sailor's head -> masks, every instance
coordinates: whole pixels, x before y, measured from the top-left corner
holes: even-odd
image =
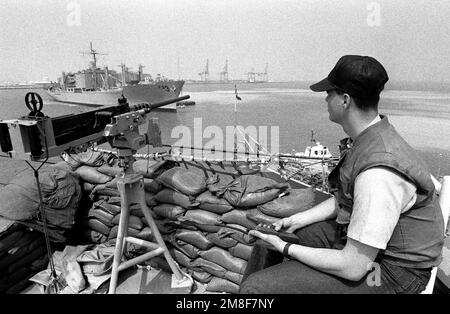
[[[345,55],[339,59],[337,63],[326,78],[310,86],[311,90],[317,92],[321,92],[325,91],[329,94],[337,93],[336,94],[352,98],[352,100],[359,109],[364,111],[377,109],[380,94],[389,78],[385,68],[374,58],[369,56],[349,55]]]

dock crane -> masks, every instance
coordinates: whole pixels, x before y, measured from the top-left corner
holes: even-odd
[[[248,81],[248,82],[252,83],[259,82],[268,82],[268,64],[267,62],[264,71],[265,72],[255,72],[255,71],[253,67],[250,72],[247,73]]]
[[[228,82],[228,60],[226,60],[225,65],[222,72],[218,73],[220,74],[220,81],[223,82]]]
[[[197,74],[200,76],[200,80],[205,82],[209,80],[209,61],[207,58],[206,65],[204,71],[203,71]]]

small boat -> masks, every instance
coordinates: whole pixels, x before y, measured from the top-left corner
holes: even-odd
[[[312,160],[323,159],[329,159],[333,158],[333,156],[330,152],[328,147],[324,146],[314,139],[314,132],[312,129],[311,134],[311,141],[312,145],[306,147],[304,152],[298,152],[294,154],[295,156],[300,157],[304,157],[308,159],[314,159]]]

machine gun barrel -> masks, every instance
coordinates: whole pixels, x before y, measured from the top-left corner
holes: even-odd
[[[178,102],[190,98],[190,95],[186,95],[184,96],[183,96],[155,103],[150,104],[145,106],[144,108],[140,108],[138,104],[138,106],[132,106],[131,109],[132,111],[141,109],[145,110],[145,113],[148,113],[154,109],[170,104]]]

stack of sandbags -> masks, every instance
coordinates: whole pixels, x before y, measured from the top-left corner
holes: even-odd
[[[44,238],[43,234],[37,231],[34,231],[20,224],[0,218],[0,294],[15,294],[20,292],[30,284],[29,278],[47,267],[48,260]]]
[[[271,179],[262,177],[258,175],[243,175],[236,178],[225,175],[208,175],[194,168],[175,167],[166,171],[155,180],[165,187],[154,197],[159,204],[152,207],[152,211],[169,225],[178,225],[177,229],[169,233],[164,233],[164,239],[170,245],[173,258],[191,274],[197,281],[207,284],[206,291],[237,293],[255,239],[247,234],[248,230],[256,226],[256,222],[247,217],[247,213],[257,211],[256,206],[270,201],[277,197],[287,188],[287,184],[280,184]],[[261,213],[259,218],[265,215]]]
[[[103,243],[117,237],[121,208],[121,200],[119,191],[117,185],[118,177],[123,175],[123,168],[119,167],[117,158],[110,164],[104,164],[97,166],[83,164],[74,170],[80,177],[82,181],[84,192],[89,195],[89,199],[92,201],[91,205],[80,210],[78,221],[77,235],[80,241],[86,243]],[[150,206],[156,205],[154,198],[155,193],[159,191],[161,187],[155,180],[151,179],[165,163],[165,161],[156,161],[138,160],[133,165],[133,172],[144,175],[144,186],[147,205]],[[148,240],[152,240],[153,236],[150,229],[146,224],[144,215],[139,204],[131,204],[128,228],[128,235]]]
[[[260,222],[271,223],[282,217],[311,206],[308,196],[302,191],[288,190],[288,185],[257,174],[244,174],[240,172],[213,174],[200,167],[190,167],[185,164],[161,160],[137,160],[133,165],[134,172],[143,174],[146,200],[159,231],[169,248],[174,259],[199,282],[206,285],[206,291],[237,293],[254,243],[256,239],[248,235],[248,230],[255,227]],[[120,212],[120,197],[117,187],[117,175],[122,175],[122,169],[117,164],[117,159],[108,164],[96,165],[80,164],[75,171],[80,175],[85,192],[93,203],[82,212],[80,219],[84,237],[88,242],[100,243],[116,238]],[[130,222],[128,228],[129,235],[152,241],[153,236],[146,220],[138,204],[133,204],[131,208]],[[171,271],[162,255],[146,262],[151,265]],[[142,253],[133,246],[128,246],[128,257]],[[300,207],[291,203],[306,203]]]

